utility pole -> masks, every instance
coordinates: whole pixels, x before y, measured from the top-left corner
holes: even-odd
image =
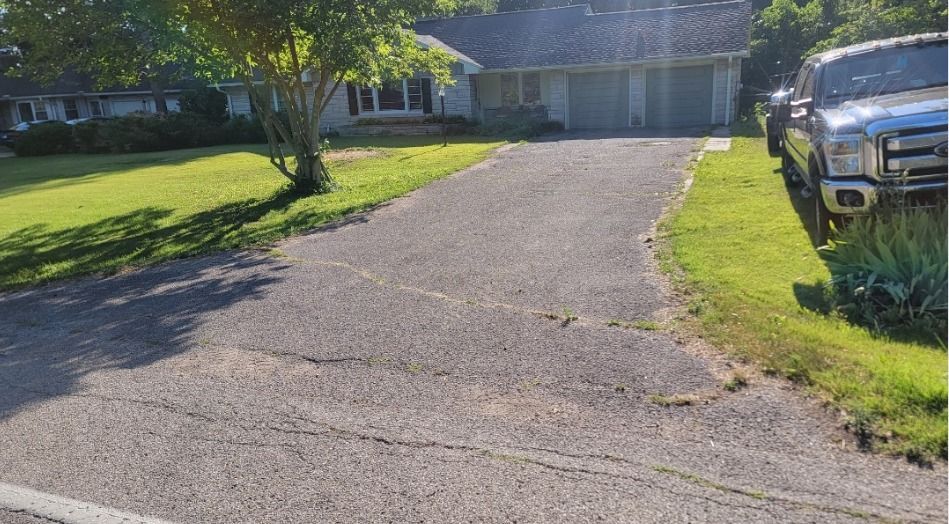
[[[441,111],[442,129],[443,143],[443,147],[447,147],[447,127],[445,105],[445,90],[444,86],[439,86],[438,94],[440,99]]]

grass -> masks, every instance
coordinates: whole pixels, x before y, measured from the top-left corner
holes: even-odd
[[[383,153],[379,155],[344,155],[329,164],[340,189],[330,194],[298,197],[287,190],[287,181],[269,165],[265,146],[230,146],[127,155],[64,155],[48,157],[0,159],[0,290],[93,272],[113,272],[128,266],[139,266],[175,258],[233,248],[258,245],[297,233],[404,194],[484,159],[501,141],[467,137],[442,149],[439,137],[335,138],[334,149],[371,147]]]
[[[906,456],[923,463],[947,454],[947,353],[941,348],[916,340],[886,338],[854,325],[828,310],[823,287],[830,275],[815,251],[810,201],[802,201],[796,190],[787,188],[778,170],[779,160],[768,156],[759,124],[751,123],[735,125],[732,151],[706,154],[696,169],[693,183],[680,210],[661,225],[664,242],[659,261],[693,297],[689,307],[704,335],[716,344],[771,371],[797,381],[841,411],[867,448]]]

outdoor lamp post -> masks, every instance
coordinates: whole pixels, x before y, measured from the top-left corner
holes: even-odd
[[[447,127],[445,109],[445,90],[444,86],[439,86],[438,93],[440,100],[441,110],[442,128],[443,142],[443,146],[447,146]]]

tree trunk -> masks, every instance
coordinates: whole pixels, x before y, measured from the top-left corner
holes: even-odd
[[[154,79],[149,80],[150,86],[155,102],[156,112],[161,115],[167,114],[168,110],[166,98],[163,86],[160,82]]]
[[[328,171],[322,160],[322,155],[318,152],[313,155],[304,155],[298,156],[298,160],[294,185],[296,191],[303,194],[322,193],[328,192],[332,189],[331,184],[331,179]]]

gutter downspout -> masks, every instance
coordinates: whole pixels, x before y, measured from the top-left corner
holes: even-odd
[[[733,58],[729,55],[728,62],[726,91],[725,112],[725,124],[726,126],[730,125],[731,121],[732,97],[732,62]]]

